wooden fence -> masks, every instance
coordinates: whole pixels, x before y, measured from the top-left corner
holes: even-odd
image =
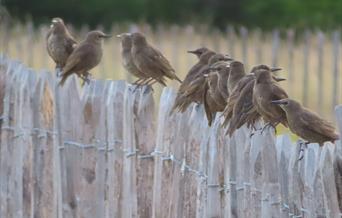
[[[0,217],[12,218],[29,217],[87,217],[91,218],[98,217],[153,217],[157,218],[168,217],[329,217],[340,217],[342,205],[342,147],[338,140],[335,145],[327,142],[322,149],[316,144],[310,144],[304,153],[304,160],[298,161],[300,144],[294,144],[287,135],[275,136],[272,131],[258,132],[250,137],[250,130],[241,127],[231,138],[224,136],[219,117],[209,129],[201,106],[193,106],[183,114],[169,115],[175,96],[175,91],[169,88],[164,88],[160,101],[158,114],[154,111],[155,107],[152,90],[147,88],[133,92],[133,87],[123,81],[95,81],[81,89],[75,78],[69,80],[63,88],[56,87],[56,81],[53,73],[43,72],[37,73],[27,68],[20,63],[1,57],[0,67],[1,129],[0,158]],[[338,124],[342,127],[342,106],[336,109]]]

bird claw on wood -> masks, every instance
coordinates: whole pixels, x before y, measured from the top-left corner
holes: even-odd
[[[137,89],[143,87],[141,85],[135,84],[135,86],[133,90],[134,93]]]
[[[272,123],[268,123],[263,127],[261,129],[261,134],[263,134],[263,133],[266,129],[267,128],[273,128],[276,134],[277,132],[275,127]]]
[[[60,77],[62,74],[62,69],[58,67],[56,67],[56,77]]]
[[[300,141],[299,144],[300,144],[299,155],[298,161],[302,160],[304,157],[304,152],[307,147],[307,145],[311,142]]]
[[[83,79],[82,86],[84,86],[85,84],[89,85],[91,80],[90,80],[89,76],[85,76],[87,77],[81,77],[82,81]]]

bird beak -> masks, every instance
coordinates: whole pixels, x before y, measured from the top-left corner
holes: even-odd
[[[282,70],[282,68],[274,67],[272,69],[271,67],[271,72],[274,72]]]
[[[286,105],[287,102],[286,99],[283,99],[279,100],[275,100],[271,101],[272,104],[281,105]]]
[[[223,60],[228,61],[233,61],[235,59],[228,57],[227,57]]]
[[[209,75],[210,74],[203,74],[203,75],[206,79]]]
[[[52,23],[58,23],[58,22],[55,18],[54,20],[53,18]]]
[[[286,79],[285,78],[277,77],[273,76],[273,79],[278,82],[285,81]]]
[[[116,35],[117,38],[121,38],[126,35],[126,36],[130,36],[132,34],[130,33],[124,33]]]
[[[187,53],[197,54],[197,51],[195,50],[191,50],[187,51]]]
[[[223,60],[226,61],[233,61],[233,58],[232,58],[227,55],[225,55]]]

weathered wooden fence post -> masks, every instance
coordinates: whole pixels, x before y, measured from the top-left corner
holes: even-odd
[[[193,103],[184,113],[170,113],[176,94],[171,88],[165,88],[161,97],[157,124],[153,122],[155,118],[152,89],[145,87],[134,91],[134,87],[123,81],[105,81],[97,80],[84,87],[79,87],[76,77],[72,77],[63,87],[56,86],[58,82],[54,74],[43,72],[37,74],[19,63],[0,57],[1,138],[0,145],[0,217],[7,217],[140,217],[198,217],[340,217],[341,211],[342,185],[341,181],[342,151],[340,142],[326,143],[322,148],[317,144],[310,144],[304,150],[304,160],[298,160],[301,147],[300,141],[294,146],[288,136],[275,136],[271,130],[253,132],[244,126],[236,131],[232,137],[228,137],[220,126],[221,118],[219,113],[212,126],[208,127],[202,106]],[[336,109],[337,124],[341,135],[342,119],[342,109],[339,105]],[[263,126],[258,122],[257,128]]]

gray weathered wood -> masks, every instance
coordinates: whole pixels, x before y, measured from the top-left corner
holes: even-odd
[[[135,133],[137,142],[136,143],[139,154],[136,167],[137,173],[137,190],[146,190],[143,192],[137,192],[138,217],[144,218],[148,218],[152,217],[152,201],[153,173],[154,165],[153,156],[150,155],[153,151],[155,146],[154,117],[154,106],[155,108],[151,87],[144,86],[140,91],[135,103],[134,108],[135,109],[134,113],[136,118],[135,121]]]
[[[1,100],[0,187],[0,217],[7,217],[159,217],[339,217],[341,212],[341,189],[342,149],[339,141],[328,143],[321,147],[317,144],[309,144],[304,151],[304,160],[298,160],[300,144],[293,145],[289,137],[285,135],[276,137],[270,128],[262,132],[249,130],[244,126],[236,131],[231,138],[225,135],[225,130],[220,127],[222,117],[219,112],[212,126],[208,127],[202,105],[193,104],[183,113],[169,114],[175,98],[175,91],[165,87],[160,100],[158,119],[154,124],[155,113],[152,90],[146,87],[133,91],[134,87],[122,81],[104,81],[96,80],[81,88],[75,77],[71,77],[62,88],[57,85],[55,74],[43,72],[38,74],[19,63],[0,56],[0,96]],[[342,106],[337,106],[336,111],[337,124],[341,131],[342,121]],[[256,129],[261,128],[264,124],[257,122]]]
[[[137,217],[137,201],[136,178],[136,173],[135,169],[136,165],[136,155],[137,151],[136,140],[134,129],[134,101],[137,96],[137,92],[133,92],[134,87],[130,85],[127,85],[125,90],[124,99],[123,122],[123,148],[125,156],[123,160],[123,177],[122,175],[123,183],[123,204],[122,217]]]
[[[241,27],[240,29],[240,33],[242,41],[242,61],[246,67],[247,65],[248,67],[248,51],[247,53],[248,49],[248,31],[245,27]]]
[[[337,191],[335,185],[335,181],[334,170],[332,166],[332,156],[331,152],[328,147],[328,146],[326,142],[323,148],[319,165],[322,178],[323,191],[324,195],[324,203],[326,211],[326,215],[328,218],[333,217],[339,217],[340,215],[339,206],[337,196]]]
[[[309,62],[310,46],[311,34],[309,30],[306,30],[304,35],[304,39],[303,58],[303,75],[302,82],[303,80],[302,93],[302,102],[304,106],[307,106],[308,102],[309,76]]]
[[[273,30],[272,37],[273,38],[272,45],[272,65],[273,67],[277,67],[278,65],[278,59],[280,38],[280,34],[278,29],[274,29],[276,30]]]
[[[169,155],[170,149],[170,145],[175,136],[173,131],[175,127],[176,117],[178,115],[170,115],[170,108],[172,107],[176,92],[168,88],[165,88],[162,93],[161,98],[158,115],[158,119],[156,137],[156,144],[154,152],[155,158],[153,189],[152,212],[152,217],[156,218],[161,217],[166,217],[170,206],[162,199],[167,199],[170,195],[171,175],[171,163],[163,160],[163,156]]]
[[[325,36],[323,32],[319,31],[317,34],[317,55],[318,53],[317,60],[317,75],[318,77],[317,82],[318,94],[317,103],[317,107],[319,112],[322,113],[322,106],[323,106],[322,102],[324,102],[323,99],[324,93],[324,89],[323,89],[321,84],[324,84],[324,75],[323,77],[324,71],[324,46]]]
[[[332,102],[332,109],[336,106],[339,101],[338,100],[339,96],[340,98],[339,92],[340,84],[339,79],[340,81],[339,73],[340,53],[340,31],[335,31],[333,34],[333,40],[332,38],[333,48],[333,80],[332,97],[333,95]]]
[[[287,76],[289,83],[289,91],[291,95],[293,92],[292,86],[294,79],[294,45],[295,31],[291,29],[290,28],[287,32],[287,50],[288,56],[287,54],[288,60],[288,66],[287,68],[288,72],[288,76]]]

